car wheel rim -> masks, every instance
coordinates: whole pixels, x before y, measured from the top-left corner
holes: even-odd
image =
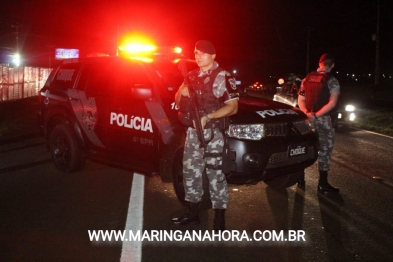
[[[63,167],[67,166],[70,160],[70,153],[69,155],[70,149],[70,145],[68,140],[63,134],[57,136],[54,142],[54,147],[53,152],[56,163],[57,163]]]

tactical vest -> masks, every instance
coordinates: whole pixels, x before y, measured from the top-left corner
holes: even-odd
[[[303,83],[303,88],[305,92],[307,110],[311,112],[315,112],[319,111],[322,107],[328,103],[330,98],[330,91],[328,85],[328,81],[331,76],[328,72],[318,72],[314,71],[316,72],[309,73],[306,77]]]
[[[211,74],[206,74],[202,77],[198,77],[199,70],[194,70],[190,72],[190,81],[194,90],[197,100],[197,104],[201,115],[209,114],[213,112],[224,106],[224,97],[217,98],[213,92],[213,85],[216,78],[219,72],[223,71],[223,68],[218,67],[209,73]],[[216,128],[225,129],[225,118],[220,119],[214,119],[207,123],[205,128]]]
[[[217,98],[213,92],[213,85],[215,80],[217,76],[223,69],[219,67],[210,72],[210,74],[207,74],[202,77],[198,77],[199,69],[196,69],[190,72],[189,75],[190,84],[194,90],[196,101],[200,116],[202,116],[213,112],[224,106],[224,97]],[[192,123],[189,119],[186,113],[190,110],[192,110],[190,107],[190,102],[188,98],[183,97],[181,98],[180,111],[179,118],[182,123],[188,126]],[[226,118],[219,119],[213,119],[208,123],[206,124],[205,128],[214,128],[225,129]]]

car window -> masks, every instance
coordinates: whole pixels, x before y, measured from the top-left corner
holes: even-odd
[[[153,86],[152,82],[147,74],[147,73],[142,64],[136,63],[125,63],[119,68],[119,72],[116,84],[115,96],[120,97],[129,97],[131,93],[131,88],[147,88],[153,90]]]
[[[82,70],[78,80],[78,83],[74,88],[84,91],[85,90],[88,79],[93,65],[91,64],[87,64],[82,67]]]
[[[281,92],[286,94],[287,93],[289,92],[289,88],[288,84],[284,84],[281,90]]]
[[[116,67],[111,63],[98,63],[87,66],[86,71],[90,71],[87,78],[86,88],[86,92],[90,92],[105,95],[109,94],[116,78]]]
[[[67,89],[73,88],[73,86],[77,77],[79,72],[82,65],[74,63],[69,63],[71,64],[67,64],[61,65],[59,69],[56,73],[53,79],[52,86],[53,87],[66,90]]]
[[[162,86],[160,90],[161,96],[169,98],[173,98],[179,87],[183,83],[184,79],[178,67],[178,63],[174,63],[169,61],[164,61],[162,62],[157,62],[152,64],[151,66],[153,69],[159,82],[161,82]],[[187,70],[190,71],[196,68],[196,63],[192,61],[186,62]]]
[[[296,95],[298,90],[298,89],[296,84],[293,84],[291,88],[291,94]]]

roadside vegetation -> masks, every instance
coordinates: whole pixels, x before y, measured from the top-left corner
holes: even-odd
[[[393,136],[393,110],[375,109],[373,110],[363,110],[362,114],[354,121],[353,126],[358,128],[367,130],[372,131],[383,134]]]
[[[342,98],[343,103],[353,103],[356,107],[356,118],[352,125],[353,126],[359,128],[383,134],[393,136],[393,84],[391,83],[381,85],[377,90],[372,84],[364,85],[350,85],[342,84]]]

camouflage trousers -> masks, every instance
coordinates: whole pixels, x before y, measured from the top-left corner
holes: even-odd
[[[188,128],[184,151],[183,162],[183,180],[185,192],[185,200],[189,202],[196,203],[200,202],[203,194],[203,179],[202,174],[206,167],[207,180],[209,180],[209,191],[213,209],[226,209],[228,202],[228,190],[226,178],[222,171],[222,156],[212,155],[214,156],[205,156],[204,149],[200,145],[195,128]],[[204,132],[205,139],[210,139],[211,133],[213,133],[213,139],[208,143],[206,151],[208,153],[222,153],[224,144],[223,135],[219,129],[205,129]],[[208,132],[211,130],[214,132]]]
[[[314,123],[315,128],[318,134],[319,142],[319,147],[320,145],[318,156],[318,169],[321,171],[329,171],[331,159],[334,143],[335,134],[335,130],[332,124],[331,117],[329,116],[322,116],[317,119]]]

